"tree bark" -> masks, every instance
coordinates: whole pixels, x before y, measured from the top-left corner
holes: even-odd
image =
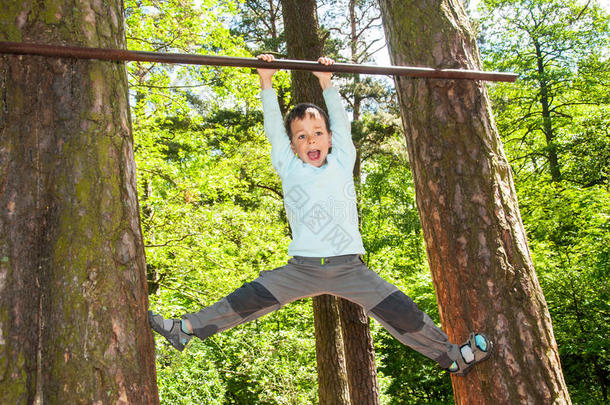
[[[319,392],[319,404],[324,405],[349,405],[349,391],[337,301],[335,297],[327,295],[313,297],[314,322],[316,341],[316,350]],[[290,28],[285,30],[288,57],[294,59],[316,60],[323,55],[323,40],[320,36],[317,17],[317,8],[315,0],[300,1],[296,0],[282,0],[284,26]],[[309,72],[292,71],[292,103],[309,102],[321,106],[325,105],[318,79]]]
[[[361,405],[379,405],[379,390],[375,360],[375,352],[373,340],[371,335],[368,316],[361,306],[339,297],[339,312],[344,346],[351,403]],[[358,46],[357,19],[355,10],[356,0],[349,0],[350,42],[351,62],[358,63]],[[353,96],[353,121],[359,120],[362,101],[362,97],[357,90]],[[361,177],[361,153],[357,144],[357,154],[353,170],[354,179],[356,183],[360,183]],[[353,79],[356,84],[355,89],[360,81],[360,74],[355,74]]]
[[[125,65],[117,63],[24,56],[2,56],[0,63],[0,404],[158,403],[153,342],[146,316],[147,298],[144,251],[140,226]],[[117,48],[125,48],[122,1],[58,0],[39,2],[6,0],[0,18],[0,40]]]
[[[322,295],[313,298],[314,323],[316,342],[316,355],[318,375],[318,396],[320,405],[350,405],[350,401],[344,351],[339,318],[339,312],[336,298],[330,295]]]
[[[379,405],[379,388],[378,388],[374,345],[370,330],[368,317],[362,307],[345,299],[338,299],[341,328],[343,339],[351,405]]]
[[[318,24],[316,0],[301,1],[293,0],[281,0],[284,26],[290,28],[284,30],[287,48],[288,58],[293,59],[316,60],[323,55],[324,41],[321,37]],[[293,70],[291,74],[292,104],[304,102],[312,103],[321,106],[325,105],[318,79],[310,72]]]
[[[549,313],[533,267],[519,211],[511,173],[495,128],[485,87],[479,82],[467,80],[433,80],[397,78],[396,82],[409,154],[416,186],[417,201],[443,325],[452,341],[462,343],[471,330],[487,332],[497,345],[491,359],[477,366],[465,377],[452,377],[457,404],[567,404],[570,400],[563,377]],[[479,53],[465,12],[459,0],[432,0],[412,2],[380,0],[392,62],[397,65],[417,65],[438,68],[480,69]]]

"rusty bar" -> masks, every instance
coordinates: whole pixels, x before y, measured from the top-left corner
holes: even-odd
[[[517,74],[509,73],[454,69],[437,69],[420,67],[367,65],[363,64],[337,63],[327,66],[311,61],[281,59],[273,62],[267,62],[253,58],[187,54],[133,51],[117,49],[108,49],[12,42],[0,42],[0,53],[26,55],[36,55],[50,57],[105,60],[114,61],[133,61],[220,66],[254,68],[270,68],[312,71],[323,71],[385,75],[395,75],[422,78],[482,80],[487,81],[514,82],[517,78]]]

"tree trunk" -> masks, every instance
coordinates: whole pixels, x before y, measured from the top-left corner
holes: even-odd
[[[1,56],[0,64],[0,404],[158,403],[152,337],[146,318],[147,296],[144,253],[139,218],[125,65],[121,63],[48,58],[33,56]],[[39,2],[4,0],[0,20],[0,40],[101,47],[125,48],[122,1],[58,0]]]
[[[467,80],[427,80],[400,77],[396,80],[409,154],[415,181],[418,206],[443,324],[452,341],[462,343],[470,330],[485,331],[497,345],[491,359],[479,365],[466,377],[452,377],[456,404],[567,404],[570,400],[562,373],[548,309],[535,274],[518,208],[511,172],[495,128],[485,87],[479,82]],[[385,29],[393,64],[445,68],[481,69],[479,53],[460,0],[437,0],[412,2],[381,0]]]
[[[313,298],[314,323],[316,342],[316,354],[318,374],[318,396],[320,405],[349,405],[350,401],[344,352],[339,319],[339,312],[336,298],[330,295],[322,295]]]
[[[316,60],[323,55],[324,41],[320,36],[318,24],[316,0],[301,1],[293,0],[281,0],[284,25],[284,32],[287,48],[288,58],[311,60]],[[292,104],[307,102],[321,106],[325,105],[318,79],[311,72],[293,70],[291,74]]]
[[[338,299],[340,317],[344,346],[350,397],[352,405],[379,405],[379,390],[377,379],[374,345],[370,330],[368,317],[362,307],[345,299]]]
[[[313,303],[319,390],[319,404],[324,405],[328,404],[337,405],[349,404],[349,392],[337,302],[334,297],[327,295],[313,297]],[[305,1],[291,0],[282,0],[282,7],[285,30],[288,57],[294,59],[317,60],[323,53],[323,41],[319,34],[316,2],[312,0]],[[309,72],[292,71],[292,103],[309,102],[324,107],[324,102],[321,89],[317,78]]]
[[[364,308],[347,300],[339,298],[339,309],[345,353],[351,403],[361,405],[379,405],[379,391],[376,366],[374,345],[370,330],[369,321]],[[357,57],[358,51],[358,35],[356,27],[356,14],[355,10],[356,0],[350,0],[348,7],[351,32],[350,37],[351,62],[360,63]],[[362,97],[359,93],[357,85],[360,81],[360,74],[355,74],[353,79],[356,84],[353,99],[353,121],[359,120],[362,101]],[[361,182],[361,157],[360,148],[356,144],[357,154],[353,170],[354,179],[357,184]]]
[[[379,387],[378,386],[374,344],[370,330],[369,319],[363,307],[345,299],[337,298],[344,348],[347,374],[351,404],[356,405],[379,405]],[[360,154],[358,151],[353,173],[355,181],[359,182],[361,174],[360,170],[361,164]]]
[[[544,61],[540,44],[537,38],[533,38],[533,42],[535,47],[539,88],[540,90],[540,104],[542,111],[542,130],[545,135],[546,146],[547,152],[546,151],[552,181],[557,182],[561,181],[561,173],[557,151],[557,147],[554,130],[552,123],[551,109],[549,95],[549,85],[546,76]]]

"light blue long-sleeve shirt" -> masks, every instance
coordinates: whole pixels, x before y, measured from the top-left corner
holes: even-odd
[[[272,88],[261,91],[264,115],[264,126],[266,135],[272,145],[271,160],[282,181],[285,207],[294,238],[288,248],[288,254],[292,256],[325,257],[348,254],[364,254],[364,250],[358,224],[358,215],[353,177],[353,168],[356,157],[356,151],[351,138],[351,127],[337,90],[330,86],[323,93],[328,110],[332,135],[332,151],[327,157],[327,163],[319,168],[302,162],[291,149],[289,137],[286,133],[276,94]]]

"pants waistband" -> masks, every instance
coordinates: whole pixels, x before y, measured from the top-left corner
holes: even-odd
[[[299,264],[314,265],[337,265],[349,263],[359,260],[362,261],[360,254],[347,254],[349,255],[344,255],[325,257],[316,257],[294,256],[293,258],[295,262]]]

